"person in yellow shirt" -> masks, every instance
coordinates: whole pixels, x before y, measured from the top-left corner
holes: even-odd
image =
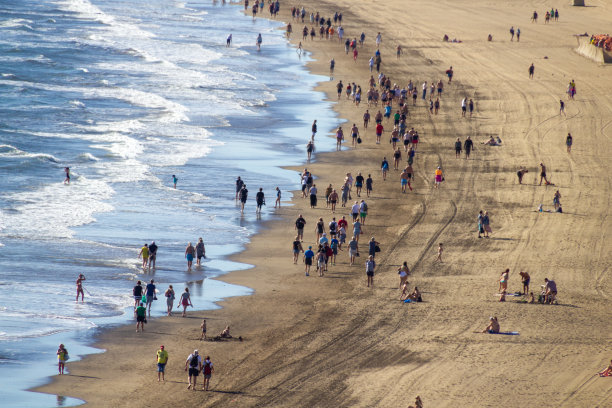
[[[144,270],[147,266],[149,258],[149,249],[147,244],[145,243],[141,250],[139,254],[139,258],[142,258],[142,267]]]
[[[165,352],[164,345],[160,345],[160,350],[158,350],[156,354],[156,358],[158,370],[158,382],[161,381],[165,381],[164,372],[165,374],[165,367],[167,363],[168,359],[168,354],[166,350]]]

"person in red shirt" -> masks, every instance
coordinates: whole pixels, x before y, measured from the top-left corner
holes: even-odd
[[[380,123],[379,122],[376,126],[376,144],[380,144],[380,140],[384,129],[383,125]]]

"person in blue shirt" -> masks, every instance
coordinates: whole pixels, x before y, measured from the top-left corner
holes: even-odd
[[[146,306],[148,310],[148,314],[150,318],[150,316],[152,303],[156,298],[155,293],[156,295],[156,286],[153,279],[151,279],[149,284],[146,285]]]
[[[309,277],[310,266],[311,268],[313,258],[315,254],[312,250],[312,246],[309,246],[307,251],[305,251],[304,255],[305,271],[305,275]]]
[[[390,105],[388,103],[385,107],[385,110],[384,117],[388,119],[389,117],[390,119],[392,109]]]
[[[336,256],[338,252],[339,241],[338,240],[336,237],[333,237],[331,241],[330,246],[333,252],[332,260],[332,264],[335,265],[336,257]]]

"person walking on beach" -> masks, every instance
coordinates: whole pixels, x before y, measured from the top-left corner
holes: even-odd
[[[185,257],[187,261],[188,270],[191,270],[193,261],[195,254],[195,249],[192,244],[190,241],[187,246],[185,252]]]
[[[187,306],[189,306],[193,307],[190,297],[189,289],[186,287],[179,300],[180,302],[177,306],[178,309],[182,304],[183,308],[182,317],[186,317],[186,310]]]
[[[462,143],[459,137],[458,137],[455,143],[455,148],[456,158],[460,158],[462,150]]]
[[[265,206],[265,197],[263,192],[263,188],[260,187],[260,188],[256,195],[256,205],[257,205],[256,209],[256,213],[261,213],[262,207],[264,204]]]
[[[530,276],[528,272],[524,272],[522,271],[518,273],[521,277],[521,281],[523,286],[523,295],[526,297],[529,291]]]
[[[244,214],[244,209],[248,196],[248,189],[247,189],[245,184],[243,184],[241,189],[239,195],[241,206],[241,214]]]
[[[478,238],[482,238],[481,234],[484,234],[483,219],[484,215],[482,210],[480,210],[477,219],[478,237]]]
[[[453,68],[451,65],[450,67],[446,72],[446,74],[448,78],[448,82],[449,84],[453,81],[452,80],[454,73]]]
[[[317,205],[317,194],[318,190],[316,186],[316,184],[313,184],[309,191],[310,202],[310,206],[311,208],[315,208]]]
[[[441,263],[443,262],[442,259],[443,247],[443,243],[439,243],[438,251],[437,255],[436,260],[437,261]]]
[[[151,309],[152,304],[155,299],[156,301],[156,286],[153,279],[151,279],[149,284],[147,284],[145,289],[146,305],[148,312],[149,317],[150,317]]]
[[[315,149],[314,140],[311,139],[307,144],[306,146],[307,154],[307,158],[308,162],[310,162],[312,154],[313,153]]]
[[[330,61],[330,79],[334,80],[333,79],[334,70],[335,66],[335,61],[333,57]]]
[[[142,299],[142,295],[143,289],[141,285],[141,281],[139,279],[133,289],[133,295],[135,303],[134,304],[134,310],[138,307]]]
[[[202,370],[203,374],[203,390],[208,391],[209,387],[209,383],[212,375],[214,372],[214,368],[209,356],[206,356],[205,360],[204,361]]]
[[[439,165],[435,171],[435,179],[434,186],[437,190],[438,189],[442,181],[444,181],[443,173],[440,166]]]
[[[472,149],[474,148],[473,141],[472,141],[470,136],[467,136],[467,137],[464,143],[465,154],[466,156],[464,157],[468,160]]]
[[[165,367],[168,361],[168,354],[166,350],[165,349],[164,345],[161,345],[159,350],[156,353],[156,357],[158,377],[158,382],[163,381],[161,382],[165,382]]]
[[[281,204],[281,191],[279,187],[277,186],[275,190],[276,190],[276,194],[275,207],[273,208],[280,208]]]
[[[566,141],[567,153],[571,153],[571,149],[573,142],[573,138],[571,134],[572,133],[568,133],[567,138],[566,136]]]
[[[315,119],[311,127],[312,135],[313,140],[317,132],[317,120]]]
[[[411,176],[408,172],[408,168],[405,168],[401,174],[400,178],[401,182],[401,189],[402,193],[406,193],[406,187],[408,186],[411,192],[413,190],[410,184],[410,176]]]
[[[70,184],[70,169],[69,167],[65,167],[64,169],[65,173],[65,177],[64,184]]]
[[[172,311],[173,305],[175,298],[175,293],[172,285],[169,285],[168,289],[166,290],[164,294],[166,298],[167,302],[167,315],[170,316],[172,315]]]
[[[307,251],[304,252],[303,261],[305,265],[305,276],[309,276],[310,269],[312,265],[312,262],[315,255],[313,250],[312,252],[312,246],[309,246]]]
[[[69,358],[68,351],[65,347],[64,344],[60,344],[56,354],[57,354],[58,364],[58,371],[60,375],[64,374],[65,367],[65,363]]]
[[[188,371],[188,385],[187,389],[191,389],[194,391],[196,390],[197,378],[199,373],[202,369],[202,361],[200,356],[198,350],[194,350],[194,352],[188,356],[185,365],[185,371]]]
[[[156,256],[158,247],[157,246],[154,241],[149,245],[149,258],[148,269],[150,273],[152,267],[154,270],[156,266]]]
[[[303,248],[299,239],[299,236],[296,236],[294,241],[293,242],[292,247],[293,245],[293,264],[297,264],[298,257],[300,252],[304,252]]]
[[[343,141],[344,141],[344,136],[343,131],[341,126],[337,129],[336,134],[336,148],[337,150],[341,150],[341,146]]]
[[[206,259],[205,252],[205,246],[202,237],[200,237],[196,246],[196,253],[197,257],[196,261],[196,265],[199,266],[201,265],[201,260],[202,258]]]
[[[537,11],[534,11],[532,15],[531,21],[533,22],[531,23],[537,23],[538,15]]]
[[[539,184],[541,187],[543,179],[545,181],[545,185],[549,185],[550,183],[547,178],[546,169],[545,165],[542,163],[540,163],[541,170],[540,177],[540,182]]]
[[[513,41],[515,33],[514,27],[512,25],[509,31],[511,35],[511,41]]]
[[[200,341],[207,338],[206,335],[207,330],[207,326],[206,319],[203,319],[200,327],[201,329],[201,334]]]
[[[532,63],[529,68],[528,70],[529,74],[529,78],[532,79],[534,78],[534,72],[535,70],[534,63]]]
[[[81,301],[84,302],[84,293],[83,284],[82,282],[86,280],[85,276],[83,274],[79,274],[76,281],[76,302],[78,302],[79,294],[81,294]]]
[[[507,269],[501,273],[499,283],[498,293],[502,293],[507,291],[509,275],[510,269]]]
[[[559,115],[564,114],[562,115],[567,116],[565,112],[565,104],[563,100],[561,100],[559,101],[560,105]]]
[[[303,240],[303,234],[304,226],[306,225],[306,221],[303,217],[301,213],[299,215],[295,222],[295,228],[297,231],[297,239],[302,240]]]
[[[561,207],[560,201],[561,195],[559,191],[558,189],[554,194],[553,199],[554,210],[558,212],[560,207]]]
[[[384,182],[386,179],[387,173],[389,169],[389,164],[385,156],[381,164],[381,168],[383,180]]]
[[[145,307],[143,302],[140,302],[138,307],[136,309],[136,317],[137,323],[136,332],[139,332],[139,326],[142,330],[143,333],[144,331],[144,325],[146,322],[146,307]]]
[[[520,28],[517,28],[516,33],[517,42],[520,42],[520,36],[521,32]]]
[[[367,278],[367,287],[372,287],[374,286],[373,281],[376,264],[372,255],[370,255],[365,263],[366,274]]]
[[[236,191],[235,200],[238,201],[239,195],[244,183],[240,176],[238,176],[235,183],[236,187]]]
[[[140,252],[138,256],[140,258],[142,258],[142,269],[146,269],[149,259],[149,248],[147,244],[145,243]]]
[[[492,230],[490,226],[490,217],[489,219],[488,211],[485,211],[483,216],[482,219],[482,224],[484,231],[484,236],[485,238],[489,238],[489,234],[491,234]]]
[[[262,38],[262,37],[261,33],[259,33],[256,40],[257,51],[259,51],[261,50]]]

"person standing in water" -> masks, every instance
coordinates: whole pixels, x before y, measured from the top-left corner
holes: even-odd
[[[172,177],[173,181],[174,188],[175,190],[177,185],[178,179],[173,173]]]
[[[241,214],[245,213],[244,212],[244,207],[248,197],[248,189],[247,189],[245,184],[243,184],[241,189],[239,193],[240,200],[241,206]]]
[[[264,204],[265,206],[265,197],[263,192],[263,188],[260,187],[260,188],[256,195],[256,202],[257,206],[256,209],[256,213],[261,213],[262,207]]]
[[[196,262],[196,266],[200,266],[201,264],[201,260],[202,258],[206,259],[205,252],[205,246],[202,238],[200,237],[196,246],[196,253],[197,257]]]
[[[140,252],[138,256],[140,258],[142,258],[142,267],[144,270],[147,266],[149,259],[149,255],[150,251],[148,245],[145,243]]]
[[[76,296],[76,300],[78,303],[79,293],[81,294],[81,301],[84,302],[84,291],[82,282],[86,280],[86,279],[83,274],[79,274],[79,275],[76,281],[76,289],[77,293]]]
[[[70,184],[70,169],[69,167],[65,167],[64,169],[66,176],[64,182],[64,184]]]
[[[281,191],[279,187],[276,187],[276,196],[275,207],[273,208],[280,208],[281,204]]]
[[[149,245],[149,261],[148,268],[150,273],[151,269],[151,268],[155,269],[156,263],[156,255],[158,247],[157,246],[154,241]]]
[[[185,257],[187,261],[188,270],[191,270],[194,257],[195,253],[195,249],[192,244],[190,241],[187,246],[185,252]]]
[[[227,38],[226,43],[226,47],[230,47],[231,45],[232,39],[232,35],[231,32]]]
[[[259,51],[261,50],[262,38],[261,33],[259,33],[257,37],[256,43],[257,47],[258,52]]]

